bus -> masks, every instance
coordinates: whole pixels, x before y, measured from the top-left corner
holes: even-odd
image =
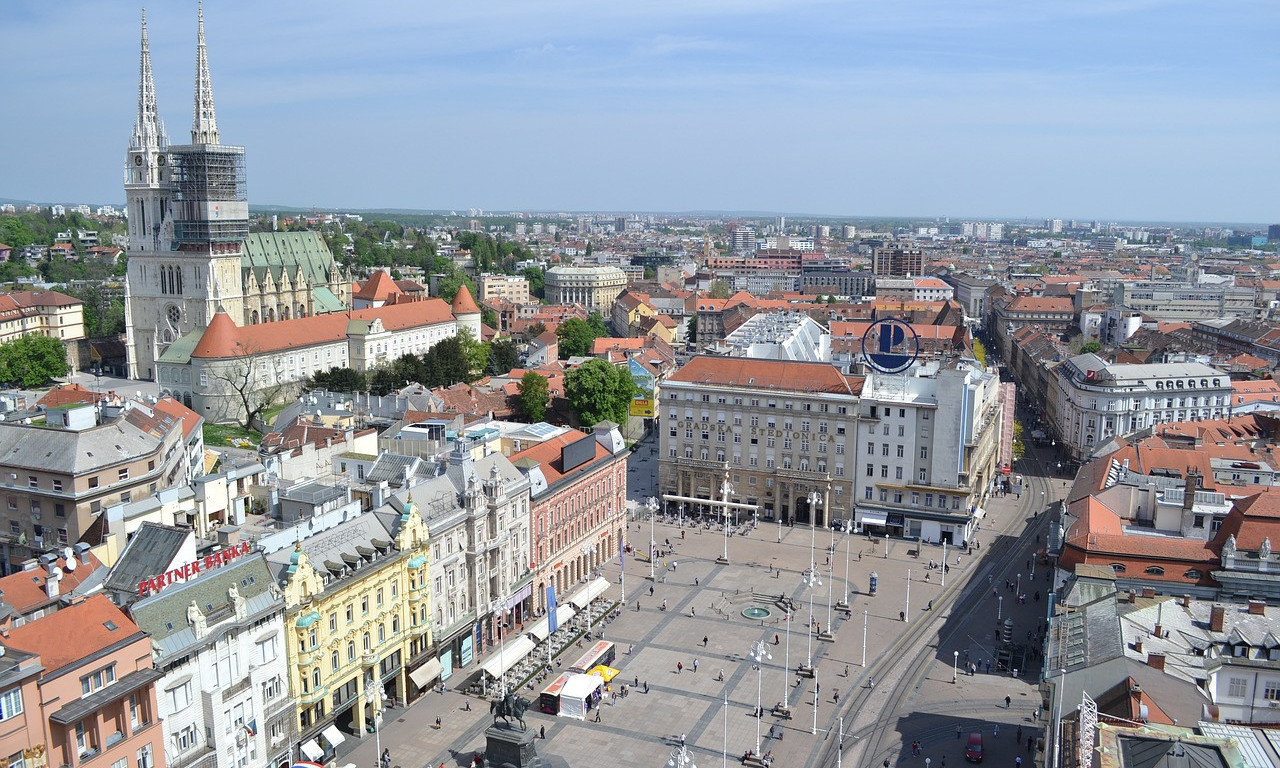
[[[599,665],[612,666],[615,659],[616,651],[614,642],[601,640],[597,642],[572,665],[569,669],[574,672],[583,673]]]
[[[575,673],[571,672],[563,672],[540,693],[538,704],[540,711],[547,714],[558,715],[560,708],[560,694],[565,684]]]

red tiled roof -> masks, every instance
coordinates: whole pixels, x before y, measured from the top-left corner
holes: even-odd
[[[200,427],[202,420],[201,416],[172,397],[165,396],[158,399],[153,407],[156,411],[168,415],[176,421],[182,420],[184,440],[190,439],[191,434]]]
[[[463,283],[459,288],[452,302],[452,310],[455,315],[470,314],[480,314],[480,309],[476,304],[468,287]]]
[[[6,645],[40,655],[46,669],[46,676],[70,665],[74,665],[126,638],[144,639],[145,635],[130,619],[103,594],[97,594],[83,601],[63,608],[37,620],[9,630],[8,637],[2,641]],[[110,623],[115,629],[107,628]]]
[[[672,381],[746,387],[801,392],[825,392],[841,394],[856,394],[852,378],[846,376],[830,364],[703,356],[697,356],[670,377]]]
[[[591,460],[570,471],[570,474],[585,474],[599,465],[595,463],[612,455],[592,436],[574,430],[560,435],[514,454],[509,458],[512,462],[525,458],[538,462],[549,486],[567,476],[563,471],[562,456],[562,449],[566,446],[582,440],[591,440],[594,444],[594,456]]]
[[[367,301],[388,301],[390,297],[401,292],[398,286],[386,272],[377,269],[367,281],[362,284],[358,290],[354,292],[353,297]]]
[[[57,601],[57,597],[50,599],[46,594],[47,571],[43,566],[29,571],[19,571],[0,579],[0,590],[3,594],[4,600],[19,613],[27,613],[44,604]],[[70,593],[103,565],[90,551],[72,572],[65,570],[66,558],[58,558],[57,565],[63,571],[59,586],[60,595],[65,595]]]
[[[447,305],[440,298],[397,304],[240,327],[224,312],[217,312],[190,356],[197,358],[221,358],[286,350],[345,339],[350,320],[372,321],[379,318],[387,330],[397,330],[446,322],[454,318]]]
[[[74,383],[58,384],[37,401],[37,405],[43,405],[46,409],[59,407],[64,405],[78,403],[94,403],[97,399],[96,394],[91,390]]]
[[[1070,314],[1074,311],[1072,300],[1067,297],[1047,297],[1019,296],[1007,307],[1006,312],[1013,312],[1060,313]]]

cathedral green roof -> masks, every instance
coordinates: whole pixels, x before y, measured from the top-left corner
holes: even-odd
[[[277,281],[286,269],[292,279],[296,269],[301,273],[301,279],[317,285],[323,285],[329,283],[329,272],[334,262],[332,254],[317,231],[283,232],[250,233],[244,242],[242,261],[242,270],[252,270],[258,280],[263,281],[268,273]]]
[[[343,311],[347,308],[329,288],[322,286],[316,286],[313,291],[313,298],[315,305],[314,313],[319,314]]]
[[[198,328],[189,332],[168,346],[156,362],[184,365],[190,362],[192,352],[200,341],[205,329]]]

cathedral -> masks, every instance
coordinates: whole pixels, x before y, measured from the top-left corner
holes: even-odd
[[[128,225],[126,296],[126,339],[130,379],[156,379],[156,363],[170,345],[195,330],[206,328],[220,310],[240,325],[255,325],[347,310],[351,297],[351,276],[340,268],[317,232],[250,233],[243,147],[221,144],[216,119],[201,7],[198,13],[196,81],[190,145],[169,145],[158,113],[145,14],[142,21],[137,117],[124,164]]]

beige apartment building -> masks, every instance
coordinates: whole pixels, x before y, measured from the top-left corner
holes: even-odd
[[[72,544],[80,540],[106,506],[131,501],[187,481],[189,454],[184,448],[182,421],[165,424],[133,410],[99,425],[95,406],[79,403],[48,409],[46,426],[0,423],[0,494],[3,498],[5,527],[0,533],[0,566],[9,574],[20,568],[22,562],[52,547]]]
[[[55,291],[22,291],[0,294],[0,343],[7,342],[25,335],[32,334],[55,338],[66,343],[85,338],[83,316],[83,301]]]
[[[527,279],[518,276],[495,274],[484,274],[479,277],[480,300],[485,301],[495,299],[501,299],[518,305],[527,304],[531,302],[529,283]]]
[[[827,519],[848,517],[852,502],[851,489],[861,378],[846,376],[831,364],[698,356],[665,380],[655,416],[660,419],[659,489],[667,510],[676,511],[683,503],[686,513],[713,508],[699,500],[724,501],[724,484],[727,479],[731,488],[727,500],[756,507],[762,521],[826,525]],[[816,510],[811,510],[808,498],[813,491],[823,496]]]
[[[628,281],[624,272],[616,266],[575,267],[569,266],[556,266],[545,272],[545,289],[546,299],[549,304],[581,304],[591,311],[596,311],[606,316],[610,315],[614,301],[625,289]]]

